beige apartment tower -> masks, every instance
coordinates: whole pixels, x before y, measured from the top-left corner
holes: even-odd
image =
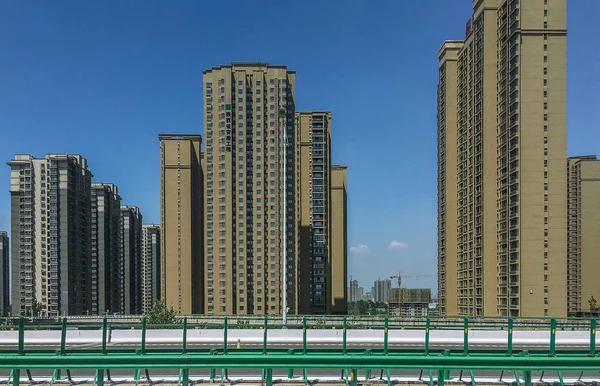
[[[190,314],[203,313],[204,309],[202,268],[203,262],[203,180],[201,162],[201,135],[171,134],[159,134],[161,163],[160,170],[161,203],[160,266],[161,298],[169,308],[171,307],[180,314]]]
[[[331,165],[331,112],[327,111],[296,112],[295,135],[298,139],[296,148],[298,171],[295,181],[299,198],[296,209],[299,213],[299,233],[298,240],[300,273],[298,283],[298,311],[302,314],[340,314],[346,312],[346,300],[347,272],[345,247],[346,181],[345,166]]]
[[[348,284],[347,255],[347,165],[332,165],[331,170],[331,202],[330,207],[331,229],[330,234],[331,240],[330,265],[330,286],[328,287],[329,309],[329,313],[334,314],[346,314],[348,301],[346,288]]]
[[[545,1],[478,0],[473,2],[474,13],[467,23],[465,40],[445,42],[439,52],[438,121],[438,280],[441,313],[445,315],[502,316],[567,316],[566,170],[566,0]]]
[[[567,169],[568,187],[567,193],[568,211],[568,310],[569,316],[575,316],[580,313],[590,311],[589,301],[592,297],[598,301],[600,301],[600,161],[595,156],[569,157]]]
[[[206,314],[281,314],[283,310],[283,245],[287,245],[287,306],[291,314],[298,309],[296,289],[298,266],[295,226],[296,222],[295,149],[294,125],[296,73],[284,67],[262,63],[232,63],[204,71],[205,173],[206,211],[204,280],[206,284],[205,309]]]

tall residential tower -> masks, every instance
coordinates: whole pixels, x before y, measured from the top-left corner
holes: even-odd
[[[161,231],[160,236],[161,300],[180,314],[204,313],[203,287],[204,283],[203,276],[203,178],[200,147],[202,138],[198,135],[174,134],[159,134],[160,148],[160,201]]]
[[[205,311],[209,314],[281,314],[285,303],[292,313],[297,312],[297,282],[298,266],[295,225],[296,205],[294,137],[295,91],[295,73],[284,66],[276,66],[265,63],[233,63],[204,71],[205,172],[206,212],[204,280],[206,284]],[[284,267],[282,263],[284,240],[287,258],[286,303],[282,297]]]
[[[143,296],[142,303],[142,312],[149,310],[156,301],[160,299],[160,238],[160,226],[153,224],[144,224],[142,227],[142,292]]]
[[[49,154],[44,158],[35,158],[30,155],[17,155],[8,164],[11,168],[11,192],[12,308],[12,315],[27,315],[38,314],[51,316],[68,315],[84,315],[91,311],[92,288],[91,273],[91,173],[88,168],[86,159],[79,155],[59,154]]]
[[[138,206],[127,206],[123,205],[121,208],[121,229],[122,233],[121,242],[121,268],[122,275],[121,279],[122,285],[122,303],[121,312],[125,314],[141,314],[142,310],[142,223],[143,217]]]
[[[121,264],[121,239],[122,235],[121,214],[120,208],[121,198],[118,193],[118,188],[114,184],[98,183],[92,183],[91,194],[91,233],[92,275],[92,302],[91,313],[95,315],[102,315],[108,312],[121,312],[121,298],[122,284],[121,280],[123,276]]]
[[[474,14],[467,23],[465,41],[447,41],[439,51],[438,120],[438,254],[440,311],[446,315],[505,316],[567,316],[566,210],[566,0],[515,1],[511,0],[475,0],[473,4]]]
[[[568,209],[568,258],[568,309],[569,315],[574,315],[591,310],[589,302],[592,296],[596,301],[600,301],[600,167],[600,161],[594,155],[568,158],[568,189],[567,193]]]
[[[9,274],[9,238],[7,232],[3,231],[0,231],[0,316],[6,316],[10,312],[9,308],[10,304],[10,296],[9,283],[10,279]]]

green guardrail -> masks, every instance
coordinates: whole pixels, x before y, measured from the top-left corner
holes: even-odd
[[[190,327],[185,317],[180,327],[182,332],[181,347],[158,351],[151,350],[146,347],[146,334],[149,327],[145,318],[140,322],[141,338],[139,347],[129,351],[109,349],[107,336],[110,327],[106,317],[102,324],[102,344],[100,350],[79,349],[67,350],[66,340],[68,325],[67,319],[62,319],[60,347],[56,350],[25,350],[25,323],[21,317],[18,324],[18,346],[16,350],[0,354],[0,369],[11,370],[7,385],[19,386],[22,371],[26,372],[28,379],[32,381],[32,370],[53,369],[51,384],[61,379],[61,371],[65,370],[68,381],[72,381],[71,369],[95,369],[95,385],[103,386],[105,379],[110,380],[110,369],[133,369],[136,385],[140,381],[142,368],[146,378],[150,382],[150,370],[179,368],[179,384],[185,386],[189,385],[189,371],[196,368],[209,369],[210,379],[217,379],[216,370],[221,369],[221,381],[227,378],[229,369],[262,369],[262,380],[269,386],[273,384],[273,369],[288,369],[287,378],[293,378],[295,369],[301,369],[304,382],[308,384],[308,371],[316,369],[340,369],[346,384],[353,386],[357,384],[358,370],[364,370],[366,378],[370,379],[372,369],[381,369],[381,380],[385,371],[388,385],[391,385],[391,370],[418,369],[422,378],[424,372],[429,372],[429,384],[443,385],[449,379],[451,370],[461,370],[468,369],[472,386],[475,386],[474,370],[499,370],[501,380],[505,371],[514,372],[516,381],[520,384],[521,375],[526,386],[532,385],[532,371],[555,372],[564,386],[562,371],[597,371],[600,367],[600,361],[596,349],[596,320],[592,319],[589,324],[589,351],[577,353],[556,353],[556,320],[550,319],[549,351],[545,352],[514,351],[512,345],[514,321],[508,318],[507,350],[469,351],[469,318],[463,318],[464,337],[462,350],[431,350],[429,342],[431,320],[426,319],[424,349],[418,352],[398,349],[391,350],[388,342],[389,320],[384,319],[383,347],[364,350],[350,350],[347,346],[347,320],[343,320],[342,349],[307,350],[307,318],[302,318],[302,349],[270,349],[268,343],[269,320],[264,316],[263,323],[264,334],[262,348],[252,350],[242,350],[239,343],[235,349],[228,347],[227,333],[229,328],[228,318],[224,318],[223,342],[221,348],[201,349],[189,349],[187,345],[187,332]]]

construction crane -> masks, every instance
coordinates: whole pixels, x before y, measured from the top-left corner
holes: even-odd
[[[398,289],[398,294],[399,312],[401,315],[403,303],[402,284],[402,278],[410,278],[429,277],[435,277],[435,275],[423,274],[404,274],[400,271],[399,270],[398,275],[390,276],[390,279],[397,279]]]

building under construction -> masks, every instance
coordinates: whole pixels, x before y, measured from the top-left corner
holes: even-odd
[[[389,307],[389,311],[391,315],[410,317],[427,316],[430,302],[432,297],[430,288],[418,288],[414,289],[404,288],[393,288],[388,291]]]

